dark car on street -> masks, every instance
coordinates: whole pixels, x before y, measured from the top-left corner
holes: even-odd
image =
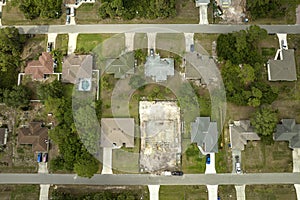
[[[183,172],[181,171],[173,171],[170,173],[174,176],[183,176]]]

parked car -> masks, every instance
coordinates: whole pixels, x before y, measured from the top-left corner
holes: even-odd
[[[37,162],[42,162],[42,153],[38,153],[37,160]]]
[[[70,16],[73,17],[75,16],[75,8],[73,7],[71,7],[70,12]]]
[[[154,56],[154,49],[150,49],[150,56]]]
[[[43,156],[43,161],[45,164],[48,160],[48,153],[44,153]]]
[[[161,174],[161,175],[166,176],[171,176],[173,174],[169,171],[163,171]]]
[[[70,15],[71,13],[71,8],[67,7],[69,8],[66,8],[66,15]]]
[[[170,173],[174,176],[183,176],[183,172],[181,171],[173,171]]]
[[[51,42],[49,42],[47,46],[47,52],[51,52],[53,47],[53,43]]]
[[[193,52],[194,52],[194,44],[191,44],[190,47],[190,51]]]
[[[71,19],[70,15],[67,15],[66,20],[66,24],[70,24]]]
[[[207,154],[206,157],[206,164],[210,164],[210,154]]]
[[[237,174],[241,174],[241,166],[239,162],[236,162],[235,164],[236,172]]]

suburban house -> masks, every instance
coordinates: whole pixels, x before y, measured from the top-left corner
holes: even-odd
[[[101,121],[101,147],[134,147],[134,133],[135,127],[134,118],[102,118]]]
[[[271,81],[296,81],[297,79],[296,66],[295,62],[294,49],[278,49],[276,54],[274,60],[269,60],[267,64],[268,74],[268,80]]]
[[[126,75],[134,74],[135,70],[135,66],[134,55],[133,53],[127,53],[115,59],[107,59],[106,63],[105,72],[105,73],[110,74],[114,74],[114,78],[123,79],[127,76]]]
[[[91,91],[92,79],[93,59],[93,55],[80,55],[72,54],[64,58],[64,60],[62,68],[62,82],[76,84],[79,91]]]
[[[296,148],[300,148],[300,124],[296,124],[295,119],[282,119],[280,124],[277,124],[276,130],[273,136],[273,139],[276,141],[288,141],[289,143],[289,147],[292,149]]]
[[[42,122],[31,122],[30,124],[29,122],[29,127],[23,127],[19,129],[18,136],[18,144],[22,145],[24,144],[28,144],[32,145],[32,149],[34,152],[39,151],[43,151],[41,152],[47,151],[48,133],[48,128],[42,126]]]
[[[8,129],[6,128],[0,128],[0,146],[6,145],[7,141],[8,133]]]
[[[254,130],[254,129],[250,124],[250,120],[241,120],[239,121],[235,121],[231,124],[229,124],[230,142],[231,148],[235,150],[243,151],[244,149],[244,145],[246,145],[248,140],[249,141],[260,140],[260,138]]]
[[[43,52],[41,56],[40,56],[38,60],[33,60],[27,63],[27,65],[25,69],[25,75],[31,75],[34,80],[39,80],[37,81],[44,80],[46,77],[46,75],[53,74],[54,71],[53,66],[53,60],[51,54],[47,52]]]
[[[148,77],[152,77],[153,80],[157,82],[161,82],[166,81],[168,76],[174,76],[174,59],[170,58],[165,58],[161,59],[159,54],[154,54],[149,56],[148,55],[145,65],[145,76]]]
[[[217,153],[218,151],[218,133],[217,122],[212,122],[210,121],[210,117],[197,117],[195,121],[191,123],[191,143],[197,143],[198,148],[199,148],[203,155],[204,154],[213,153]]]

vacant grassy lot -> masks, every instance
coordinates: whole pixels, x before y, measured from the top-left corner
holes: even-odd
[[[134,49],[143,49],[148,48],[148,38],[146,33],[135,33],[134,40]]]
[[[207,55],[212,55],[212,45],[213,41],[217,41],[219,34],[205,34],[195,33],[194,35],[195,47],[195,51],[196,51],[202,54]]]
[[[232,185],[219,185],[218,188],[218,196],[223,200],[235,200],[236,198],[236,191],[234,186]]]
[[[199,173],[203,173],[205,172],[206,162],[206,156],[202,155],[199,150],[196,144],[190,144],[190,140],[186,139],[185,138],[182,142],[182,148],[184,152],[182,154],[182,168],[183,172],[188,174]]]
[[[26,198],[26,200],[34,200],[39,199],[39,185],[0,185],[0,194],[1,200],[18,200]]]
[[[156,49],[160,50],[164,50],[170,52],[183,56],[185,52],[185,38],[183,33],[169,33],[165,34],[163,33],[158,33],[156,36]]]
[[[68,50],[68,34],[58,34],[56,40],[55,47],[56,49],[61,50],[63,55],[66,55]]]
[[[253,200],[290,200],[297,199],[295,190],[293,185],[247,185],[246,188],[245,192],[246,194],[246,199]]]
[[[65,23],[65,19],[66,17],[64,13],[59,19],[53,19],[39,18],[32,20],[26,19],[24,15],[20,10],[17,4],[17,0],[13,0],[11,1],[7,1],[5,6],[2,7],[2,24],[5,25],[30,25],[28,24],[41,25],[59,24],[63,24]]]
[[[77,40],[76,52],[88,53],[92,51],[96,46],[100,45],[103,41],[112,36],[112,34],[79,34]]]
[[[101,5],[99,0],[94,4],[85,4],[80,6],[76,11],[76,15],[77,23],[81,24],[96,23],[144,23],[155,24],[160,23],[158,24],[171,23],[175,24],[188,23],[193,24],[199,23],[199,10],[195,5],[195,1],[191,0],[180,0],[176,1],[176,6],[177,16],[173,18],[161,19],[150,20],[148,19],[141,19],[125,20],[115,19],[113,20],[109,19],[101,20],[99,17],[98,12],[100,5]]]
[[[242,168],[246,173],[265,172],[292,172],[292,151],[288,147],[288,142],[276,142],[271,145],[267,145],[261,142],[248,142],[245,149],[242,153]]]
[[[149,192],[147,186],[92,186],[82,185],[78,186],[74,185],[58,185],[54,188],[50,186],[49,196],[51,200],[51,195],[55,190],[62,193],[71,194],[71,197],[81,199],[83,199],[83,196],[89,194],[93,194],[105,192],[112,193],[125,193],[138,194],[138,199],[143,199],[148,200],[149,198]],[[91,198],[87,198],[85,199],[89,199]]]
[[[206,200],[208,199],[208,195],[206,186],[202,186],[194,185],[192,186],[160,186],[160,189],[159,194],[160,200],[181,200],[185,199],[192,200]]]

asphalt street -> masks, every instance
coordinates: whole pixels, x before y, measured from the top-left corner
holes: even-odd
[[[126,174],[110,175],[106,174],[104,175],[98,174],[91,178],[91,179],[79,177],[74,174],[0,174],[0,184],[56,184],[99,185],[221,185],[230,184],[241,185],[248,184],[246,185],[257,184],[300,184],[300,173],[254,173],[252,174],[239,174],[241,175],[233,174],[187,174],[183,176],[158,176],[143,174]]]
[[[56,33],[60,34],[73,33],[112,33],[135,32],[148,33],[152,32],[161,33],[174,33],[178,32],[195,33],[226,33],[246,29],[250,25],[222,25],[212,24],[208,25],[192,24],[92,24],[88,25],[36,25],[20,26],[16,26],[22,34],[39,34]],[[269,34],[280,33],[284,33],[293,34],[300,33],[300,25],[258,25],[267,30]]]

